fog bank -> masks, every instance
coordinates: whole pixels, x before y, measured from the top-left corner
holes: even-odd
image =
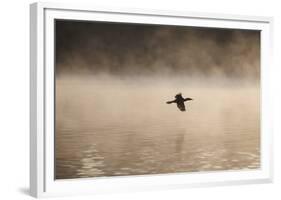
[[[120,77],[127,76],[173,76],[177,75],[193,77],[209,77],[226,79],[229,78],[251,80],[258,80],[260,72],[260,31],[226,29],[204,28],[174,26],[170,26],[118,23],[108,23],[59,20],[56,24],[56,72],[58,76],[65,73],[76,74],[107,74]]]

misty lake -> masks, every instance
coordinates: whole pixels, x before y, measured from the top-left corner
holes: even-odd
[[[56,81],[55,161],[56,173],[55,177],[59,179],[110,176],[189,172],[228,170],[255,169],[260,167],[260,118],[259,101],[260,91],[257,85],[238,86],[234,84],[213,84],[208,85],[192,84],[184,84],[175,82],[152,80],[113,80],[109,78],[99,78],[92,77],[78,79],[59,77]],[[182,93],[184,97],[189,97],[195,100],[186,102],[186,112],[180,112],[175,104],[166,104],[166,101],[173,100],[178,91]]]

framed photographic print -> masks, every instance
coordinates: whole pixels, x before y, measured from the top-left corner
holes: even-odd
[[[37,197],[79,194],[90,194],[153,189],[167,189],[171,188],[271,182],[272,178],[272,95],[271,87],[272,67],[271,61],[272,27],[272,19],[268,17],[260,17],[165,11],[116,8],[99,8],[89,5],[37,3],[31,5],[31,68],[30,72],[31,86],[30,180],[31,194]]]

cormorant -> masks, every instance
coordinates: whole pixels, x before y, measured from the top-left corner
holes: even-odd
[[[180,111],[185,111],[186,109],[185,110],[185,106],[184,102],[187,101],[194,100],[191,98],[183,98],[181,93],[180,93],[175,96],[175,100],[166,102],[167,104],[176,103],[178,108],[179,108]]]

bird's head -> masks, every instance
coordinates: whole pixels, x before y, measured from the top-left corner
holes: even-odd
[[[183,94],[179,93],[175,95],[175,98],[179,98],[183,96],[181,95]]]

